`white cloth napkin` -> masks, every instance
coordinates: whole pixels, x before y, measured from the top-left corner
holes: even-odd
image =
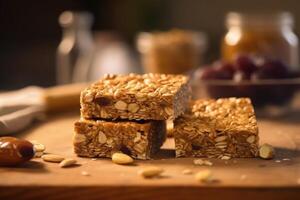
[[[0,93],[0,135],[8,135],[19,131],[25,128],[32,123],[35,119],[39,119],[43,115],[45,108],[42,96],[43,92],[43,89],[38,87],[31,86],[12,92]]]

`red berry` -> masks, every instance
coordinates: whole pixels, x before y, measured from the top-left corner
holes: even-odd
[[[288,67],[280,61],[278,60],[266,60],[260,67],[257,72],[254,73],[251,78],[254,79],[274,79],[287,78],[289,73],[288,71]]]
[[[241,71],[245,73],[245,74],[249,74],[249,75],[253,73],[253,72],[257,70],[257,67],[251,58],[245,55],[240,55],[235,58],[235,67],[236,71]]]

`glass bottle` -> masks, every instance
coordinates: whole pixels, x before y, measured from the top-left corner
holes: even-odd
[[[57,51],[56,62],[56,78],[58,84],[65,84],[75,82],[82,82],[88,80],[88,73],[93,61],[94,50],[94,46],[93,39],[91,31],[90,31],[93,19],[90,13],[84,12],[76,12],[66,11],[61,14],[59,18],[59,22],[63,30],[62,40],[58,47]]]
[[[282,13],[258,14],[234,13],[236,12],[227,14],[226,23],[228,31],[225,35],[222,42],[222,58],[231,61],[237,54],[249,54],[258,57],[268,57],[274,59],[279,59],[289,65],[290,65],[292,70],[296,70],[298,66],[298,39],[293,30],[293,19],[291,14],[286,12]]]

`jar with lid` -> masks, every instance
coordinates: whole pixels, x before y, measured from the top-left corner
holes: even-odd
[[[258,14],[251,14],[231,12],[227,15],[226,24],[228,31],[225,35],[222,42],[222,57],[224,60],[231,61],[238,54],[246,54],[260,58],[261,57],[265,57],[273,59],[278,59],[291,66],[291,70],[298,70],[297,68],[299,63],[298,58],[298,39],[296,35],[293,31],[293,18],[291,14],[286,12],[280,13]]]

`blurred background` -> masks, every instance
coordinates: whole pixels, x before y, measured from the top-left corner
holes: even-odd
[[[0,90],[14,89],[30,85],[47,86],[56,85],[57,63],[64,62],[63,58],[58,59],[58,48],[63,38],[64,28],[59,22],[60,15],[66,10],[79,11],[88,11],[91,15],[84,16],[91,19],[91,33],[86,27],[87,33],[86,40],[92,40],[91,45],[83,48],[84,52],[97,49],[97,53],[93,57],[94,62],[102,64],[106,62],[96,60],[103,55],[102,49],[106,48],[109,41],[118,41],[117,49],[113,52],[128,52],[118,54],[123,62],[131,65],[129,71],[141,72],[141,66],[136,47],[136,41],[137,33],[144,31],[166,30],[176,28],[200,31],[205,34],[206,45],[202,63],[209,63],[220,56],[220,45],[223,35],[227,32],[224,23],[226,14],[231,11],[245,12],[289,11],[294,17],[295,24],[294,32],[300,36],[300,12],[296,12],[300,9],[300,1],[296,0],[254,0],[250,1],[230,0],[223,1],[211,0],[108,0],[57,0],[47,1],[29,0],[25,1],[9,0],[0,0]],[[115,58],[107,56],[110,61]],[[119,71],[123,69],[115,69]]]

